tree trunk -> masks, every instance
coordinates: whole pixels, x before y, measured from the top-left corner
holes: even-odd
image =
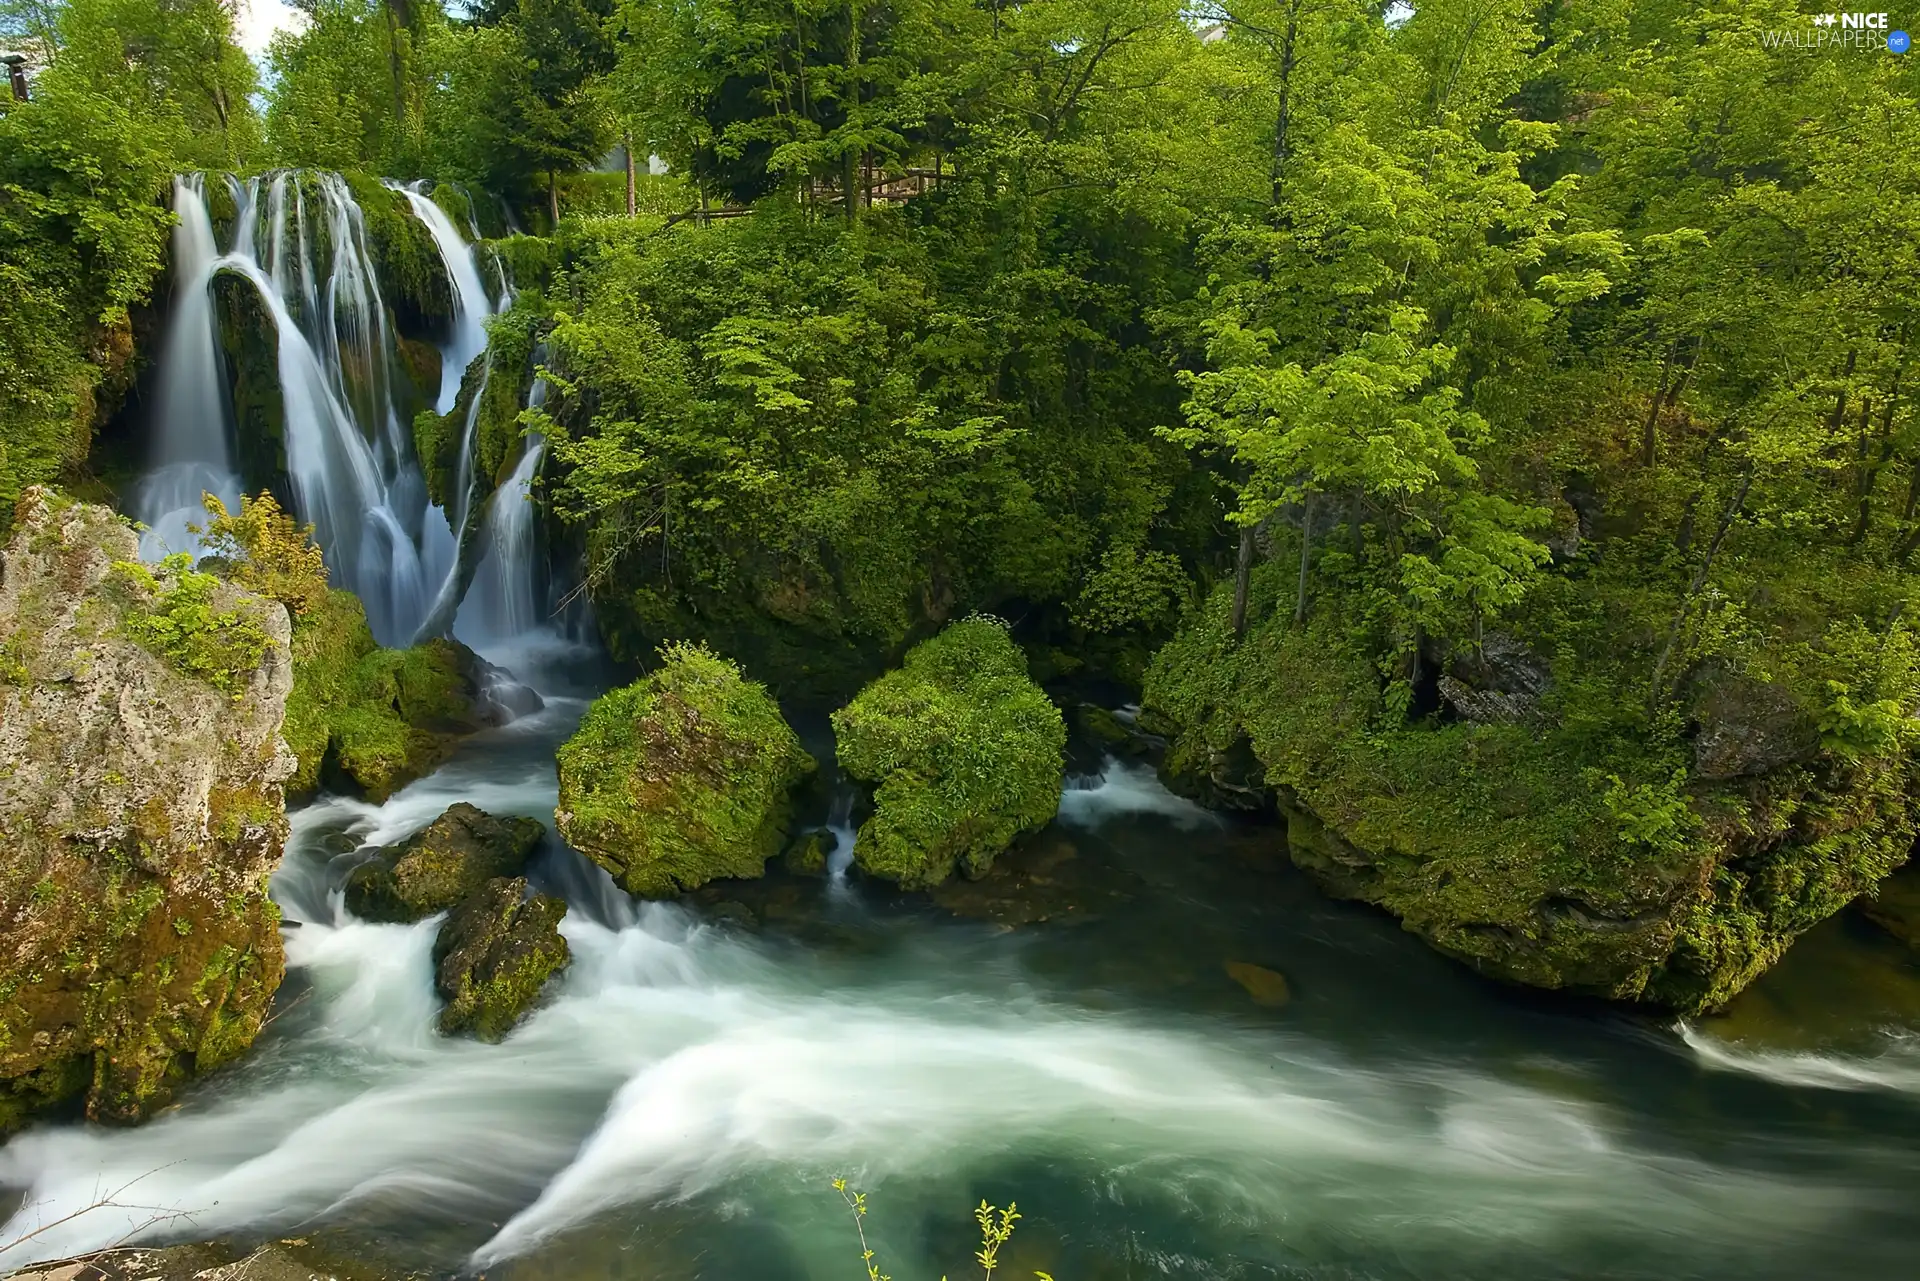
[[[1302,544],[1300,552],[1294,620],[1296,627],[1305,623],[1308,599],[1308,587],[1312,526],[1314,513],[1315,495],[1311,494],[1306,495],[1302,523]]]
[[[549,169],[549,198],[550,232],[557,231],[557,227],[560,217],[557,187],[557,170]]]
[[[626,213],[629,218],[635,217],[637,212],[636,187],[636,164],[631,131],[625,134],[624,145],[626,164]]]
[[[1233,638],[1237,644],[1243,637],[1246,625],[1250,579],[1255,539],[1255,530],[1252,524],[1241,526],[1235,566],[1234,592],[1231,624]]]
[[[847,108],[848,123],[857,135],[859,129],[861,92],[859,71],[861,54],[861,9],[859,0],[849,0],[849,37],[847,63],[850,96]],[[848,146],[843,161],[843,175],[846,220],[851,223],[857,219],[860,205],[860,163],[862,147]]]
[[[1661,678],[1670,659],[1692,601],[1704,585],[1713,562],[1732,524],[1742,509],[1754,479],[1754,466],[1749,462],[1734,499],[1721,519],[1711,542],[1683,597],[1670,628],[1668,637],[1654,669],[1651,682],[1652,699],[1659,701]]]

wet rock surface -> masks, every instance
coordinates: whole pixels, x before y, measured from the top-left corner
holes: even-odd
[[[522,877],[492,879],[456,907],[441,928],[433,948],[436,988],[446,1003],[437,1025],[445,1035],[469,1035],[489,1043],[502,1040],[533,1006],[547,980],[567,965],[571,950],[557,929],[568,908],[563,900],[545,895],[526,897],[527,883]]]
[[[429,825],[397,845],[385,847],[349,875],[345,890],[347,908],[362,919],[392,922],[414,921],[452,908],[495,878],[519,876],[546,829],[532,818],[498,818],[463,801],[451,807]]]

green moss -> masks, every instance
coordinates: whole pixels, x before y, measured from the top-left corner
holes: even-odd
[[[126,594],[121,626],[126,636],[163,657],[177,668],[237,698],[257,669],[274,642],[255,614],[245,609],[215,610],[213,602],[222,585],[217,577],[190,569],[187,555],[168,556],[156,573],[138,562],[115,562],[113,580]]]
[[[413,921],[452,908],[494,878],[518,876],[544,831],[542,823],[526,818],[498,818],[464,802],[452,806],[435,821],[400,844],[383,849],[354,869],[345,886],[346,905],[359,918],[377,921]]]
[[[448,319],[453,313],[453,290],[438,250],[424,224],[415,215],[407,198],[369,175],[352,173],[345,175],[349,188],[362,211],[368,252],[381,282],[383,297],[394,310],[402,330],[416,334]]]
[[[576,848],[613,873],[628,892],[651,896],[671,895],[722,877],[755,877],[780,850],[790,814],[789,790],[816,766],[763,686],[745,679],[737,665],[698,645],[676,644],[661,650],[662,667],[638,682],[597,699],[558,756],[560,793],[556,819],[561,834]]]
[[[852,777],[876,783],[874,814],[858,831],[853,855],[864,870],[913,888],[939,885],[959,866],[970,876],[981,876],[1018,834],[1045,825],[1057,811],[1064,761],[1065,727],[1060,713],[1028,675],[1024,658],[995,619],[973,618],[954,624],[910,652],[901,668],[874,681],[833,718],[839,763]]]
[[[567,909],[563,900],[542,894],[526,899],[526,881],[521,878],[497,878],[488,882],[453,909],[435,941],[433,952],[438,990],[446,1002],[437,1024],[443,1034],[468,1034],[492,1043],[502,1039],[534,1004],[548,979],[568,963],[571,952],[557,928]]]
[[[1203,791],[1237,751],[1251,750],[1261,782],[1277,791],[1293,858],[1336,893],[1378,903],[1440,949],[1510,981],[1695,1010],[1719,1006],[1778,958],[1793,938],[1875,883],[1903,857],[1911,838],[1900,757],[1843,761],[1830,756],[1746,778],[1712,781],[1690,777],[1691,749],[1677,717],[1639,727],[1596,728],[1596,705],[1632,710],[1613,685],[1588,686],[1580,664],[1565,654],[1555,665],[1555,686],[1537,722],[1487,723],[1409,715],[1401,668],[1382,664],[1357,602],[1325,601],[1302,629],[1283,610],[1254,625],[1238,646],[1227,633],[1228,597],[1222,592],[1155,660],[1144,689],[1148,710],[1177,729],[1165,766],[1176,779]],[[1256,609],[1283,588],[1277,568],[1256,579]]]
[[[295,677],[282,734],[298,759],[297,771],[286,787],[294,795],[312,792],[329,762],[374,798],[382,798],[432,768],[443,757],[451,738],[473,728],[461,652],[452,642],[437,640],[404,650],[382,649],[375,644],[358,599],[337,589],[296,621],[291,644]]]

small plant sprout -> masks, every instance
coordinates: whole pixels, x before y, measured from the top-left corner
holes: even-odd
[[[999,1251],[1009,1240],[1020,1217],[1013,1201],[1001,1210],[983,1200],[973,1213],[981,1232],[981,1245],[974,1258],[983,1271],[984,1281],[992,1281],[999,1264]],[[864,1233],[864,1220],[867,1210],[865,1194],[852,1190],[844,1177],[832,1180],[832,1187],[840,1193],[854,1217],[861,1248],[861,1257],[868,1281],[891,1281],[890,1277],[880,1272]],[[1032,1276],[1038,1281],[1054,1281],[1050,1274],[1036,1271]]]

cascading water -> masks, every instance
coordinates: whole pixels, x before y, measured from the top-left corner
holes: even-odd
[[[456,633],[476,641],[524,636],[547,622],[540,601],[532,485],[545,454],[546,440],[536,432],[529,432],[514,471],[489,499],[481,534],[483,554],[457,616]],[[528,396],[529,409],[544,405],[548,388],[545,381],[537,378]]]
[[[231,245],[218,253],[202,177],[189,176],[175,183],[177,309],[163,360],[153,471],[142,484],[135,513],[152,528],[149,552],[190,548],[189,521],[200,518],[200,490],[212,490],[230,503],[238,494],[214,305],[215,280],[223,275],[252,285],[274,325],[287,477],[297,517],[312,524],[335,583],[359,595],[375,635],[384,644],[407,644],[428,618],[435,591],[453,575],[456,543],[447,519],[430,504],[396,388],[397,346],[367,243],[364,214],[339,175],[283,173],[232,185],[236,209]],[[439,250],[454,291],[451,332],[445,344],[438,410],[451,410],[466,366],[486,347],[485,319],[494,311],[470,247],[438,205],[417,191],[402,191]],[[462,449],[471,455],[471,423]]]
[[[160,384],[162,430],[157,437],[152,469],[142,482],[134,505],[149,530],[142,545],[152,557],[195,545],[189,526],[205,518],[200,495],[210,491],[231,505],[240,492],[227,425],[231,416],[220,366],[210,284],[221,260],[205,199],[203,175],[192,174],[174,180],[174,206],[178,219],[172,238],[172,259],[175,282],[173,327],[162,349]],[[248,221],[248,210],[243,206],[240,221]],[[251,193],[236,190],[242,200]]]

